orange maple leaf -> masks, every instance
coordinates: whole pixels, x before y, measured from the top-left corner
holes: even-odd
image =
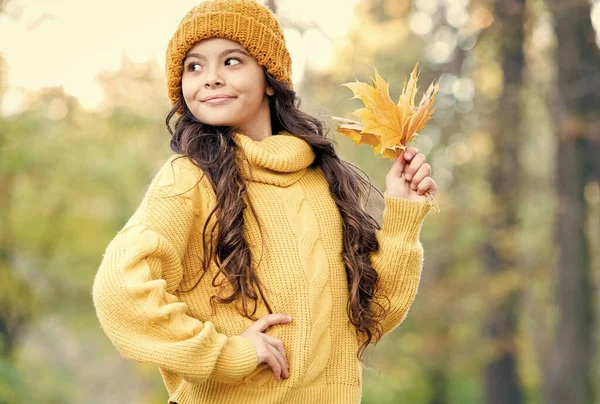
[[[403,90],[396,105],[389,95],[389,85],[378,73],[375,68],[375,81],[371,77],[372,85],[358,81],[341,84],[352,90],[354,95],[351,99],[359,98],[365,106],[352,113],[360,118],[361,122],[354,121],[337,117],[330,117],[339,122],[337,131],[350,138],[356,144],[367,144],[372,146],[377,157],[395,159],[399,151],[405,149],[407,144],[424,128],[426,122],[431,118],[434,111],[432,107],[439,89],[439,83],[432,83],[416,107],[414,100],[418,89],[417,84],[418,80],[417,63],[414,68],[407,83],[405,79]]]

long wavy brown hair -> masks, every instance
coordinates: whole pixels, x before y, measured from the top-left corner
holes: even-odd
[[[381,320],[389,309],[389,298],[385,307],[375,299],[378,283],[378,275],[372,264],[370,254],[380,248],[375,234],[381,227],[364,209],[369,200],[371,188],[383,195],[355,170],[362,171],[355,166],[339,158],[330,139],[325,136],[322,121],[300,110],[301,100],[287,84],[277,80],[265,70],[267,84],[273,87],[275,94],[269,97],[272,129],[273,134],[285,130],[310,144],[316,156],[313,165],[320,167],[328,183],[331,195],[337,205],[343,221],[343,256],[348,281],[349,295],[347,306],[348,317],[364,341],[357,353],[358,359],[362,361],[363,350],[372,342],[378,341],[382,334]],[[167,128],[172,137],[170,147],[174,152],[185,155],[206,174],[216,195],[216,204],[204,224],[203,235],[204,255],[203,268],[204,274],[213,260],[219,269],[213,280],[214,287],[222,285],[223,278],[233,291],[228,297],[212,296],[212,300],[222,304],[229,304],[241,297],[244,316],[254,320],[259,295],[263,300],[269,313],[273,311],[264,296],[260,280],[252,266],[250,251],[244,236],[244,217],[246,185],[236,162],[236,145],[231,135],[233,128],[207,125],[200,121],[190,112],[181,93],[179,100],[172,108],[166,118]],[[210,242],[206,240],[207,228],[213,215],[217,220],[210,230]],[[173,130],[169,123],[179,110]],[[248,309],[249,303],[253,303],[254,309],[251,313]]]

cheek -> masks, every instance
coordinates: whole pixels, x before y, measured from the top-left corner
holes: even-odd
[[[182,91],[184,98],[186,102],[193,99],[194,95],[194,90],[193,81],[190,80],[183,77],[181,87],[182,85]]]
[[[255,79],[246,83],[245,84],[244,91],[252,101],[254,103],[261,103],[263,99],[266,95],[266,89],[263,84],[258,80]]]
[[[229,83],[235,88],[239,91],[248,94],[252,94],[252,97],[255,98],[259,97],[261,98],[266,89],[266,84],[264,76],[262,71],[253,71],[245,71],[244,74],[238,74],[230,78]]]

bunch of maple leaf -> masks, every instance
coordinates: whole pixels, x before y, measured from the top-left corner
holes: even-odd
[[[439,89],[439,83],[432,83],[423,95],[419,104],[415,106],[415,99],[418,89],[417,84],[419,77],[417,72],[418,62],[414,67],[407,84],[406,80],[397,104],[392,100],[389,94],[389,85],[378,73],[375,68],[375,81],[371,77],[372,85],[358,81],[342,84],[353,91],[354,95],[351,99],[359,98],[365,106],[351,113],[361,118],[361,122],[338,117],[330,117],[338,122],[337,131],[351,139],[356,144],[367,144],[372,146],[377,157],[395,159],[401,150],[405,149],[408,143],[412,141],[425,126],[426,122],[431,118],[434,111],[433,104]],[[431,204],[437,206],[433,198],[427,191],[426,195]]]
[[[353,91],[354,95],[351,99],[359,98],[365,106],[351,113],[358,116],[362,122],[336,117],[330,117],[339,122],[337,131],[351,138],[355,144],[367,144],[372,146],[377,157],[395,159],[399,151],[405,149],[407,144],[424,128],[426,122],[432,117],[434,100],[440,85],[432,83],[423,96],[419,104],[415,106],[415,97],[418,89],[417,85],[418,79],[418,62],[414,68],[407,83],[405,79],[403,90],[396,105],[389,95],[389,84],[375,71],[376,79],[372,81],[372,85],[358,81],[342,84]]]

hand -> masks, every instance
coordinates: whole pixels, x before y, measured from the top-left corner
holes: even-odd
[[[386,177],[386,193],[391,196],[404,198],[413,201],[428,203],[428,198],[424,195],[428,190],[431,197],[435,197],[437,186],[434,180],[430,177],[431,171],[431,166],[427,164],[425,155],[421,153],[417,153],[417,149],[413,147],[408,147],[400,152],[394,161]]]
[[[291,318],[284,314],[270,314],[260,318],[244,331],[241,335],[253,344],[257,350],[258,356],[258,364],[265,362],[273,369],[273,375],[276,380],[280,380],[281,376],[285,378],[289,378],[289,373],[286,355],[284,348],[283,342],[279,339],[263,333],[268,327],[274,324],[292,322]]]

